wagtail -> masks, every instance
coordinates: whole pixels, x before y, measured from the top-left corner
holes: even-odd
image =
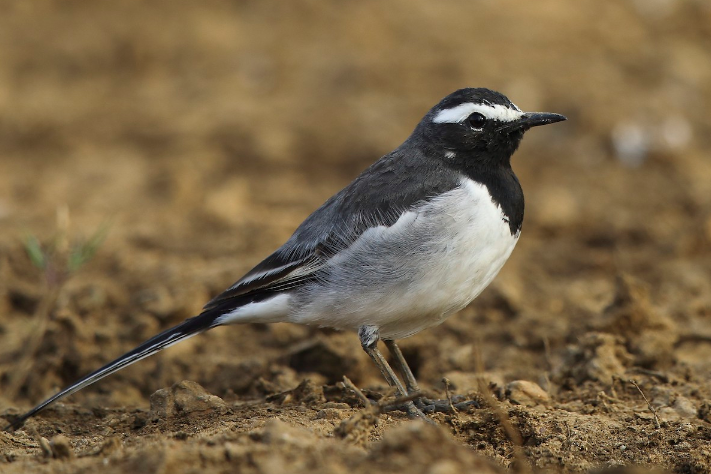
[[[511,254],[519,238],[524,214],[524,195],[509,162],[528,128],[567,120],[563,115],[522,111],[502,94],[485,88],[465,88],[446,96],[426,114],[406,141],[360,174],[355,180],[324,203],[298,227],[288,241],[222,293],[207,303],[201,313],[163,332],[74,383],[13,421],[6,429],[17,427],[52,403],[165,348],[207,330],[228,324],[289,322],[356,332],[364,349],[393,388],[402,396],[419,392],[416,380],[395,341],[439,324],[475,299],[493,280]],[[404,381],[404,385],[376,345],[383,339]],[[406,408],[411,415],[424,416],[420,406],[408,401]]]

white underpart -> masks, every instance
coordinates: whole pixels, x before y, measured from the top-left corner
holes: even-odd
[[[448,150],[447,149],[444,154],[446,158],[451,159],[456,157],[456,153],[454,151]]]
[[[289,311],[289,301],[291,297],[289,293],[282,293],[269,299],[259,302],[246,304],[216,319],[213,326],[226,324],[245,323],[265,323],[285,321]]]
[[[433,119],[433,123],[461,123],[474,112],[480,113],[488,119],[503,122],[511,122],[519,119],[524,113],[512,104],[514,108],[510,108],[499,104],[488,104],[464,103],[452,108],[441,110]]]
[[[339,251],[318,273],[323,275],[318,282],[299,288],[289,301],[289,321],[356,331],[362,324],[378,327],[381,337],[395,339],[405,337],[442,322],[448,316],[466,306],[488,286],[509,257],[518,239],[518,234],[512,235],[500,207],[493,202],[486,187],[464,177],[460,186],[405,214],[391,227],[380,226],[367,230],[349,248]]]

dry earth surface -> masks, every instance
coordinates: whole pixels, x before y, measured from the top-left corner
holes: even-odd
[[[523,109],[566,113],[569,122],[531,131],[513,160],[528,200],[521,243],[498,278],[472,305],[440,326],[401,342],[427,395],[443,399],[449,391],[479,402],[468,410],[430,416],[437,426],[408,420],[402,412],[368,409],[342,381],[345,374],[371,399],[386,405],[393,398],[353,335],[287,325],[224,327],[183,343],[112,376],[58,404],[13,433],[0,433],[0,473],[160,473],[173,472],[321,473],[598,472],[711,472],[711,33],[711,6],[707,0],[599,1],[290,1],[196,2],[1,2],[0,7],[0,416],[9,418],[159,331],[188,317],[283,242],[306,215],[383,153],[400,144],[428,108],[454,88],[484,85],[504,92]],[[58,266],[72,242],[88,238],[108,220],[108,234],[95,256],[65,280],[58,269],[43,272],[31,263],[22,244],[28,234],[58,249],[51,261]]]

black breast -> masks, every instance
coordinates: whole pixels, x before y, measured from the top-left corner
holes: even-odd
[[[510,156],[513,150],[500,150],[496,153],[458,153],[454,159],[449,160],[448,165],[473,180],[486,186],[494,202],[500,206],[509,225],[513,236],[521,230],[524,213],[524,198],[522,189],[519,182],[510,165]]]
[[[521,231],[524,213],[524,195],[518,179],[510,167],[500,169],[493,172],[474,173],[469,177],[485,185],[491,195],[494,202],[499,204],[508,222],[512,236]]]

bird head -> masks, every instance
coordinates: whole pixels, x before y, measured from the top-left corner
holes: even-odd
[[[523,112],[503,94],[484,88],[467,88],[458,90],[446,97],[430,110],[421,122],[418,128],[425,140],[439,150],[443,159],[466,159],[496,163],[509,163],[510,157],[518,147],[525,132],[533,127],[567,120],[563,115],[541,112]]]

